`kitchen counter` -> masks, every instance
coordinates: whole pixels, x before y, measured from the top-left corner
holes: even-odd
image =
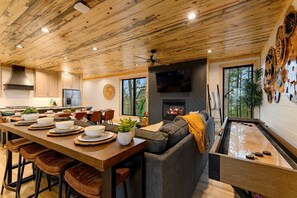
[[[39,113],[43,113],[47,111],[48,110],[54,110],[52,111],[56,112],[67,109],[72,109],[72,108],[76,109],[80,109],[85,108],[87,110],[89,110],[93,107],[81,106],[69,106],[65,107],[59,106],[55,106],[57,107],[35,107],[38,111]],[[9,108],[0,108],[0,112],[2,113],[3,112],[11,112],[22,111],[26,109],[25,107],[21,107],[17,108],[18,107],[13,107]]]

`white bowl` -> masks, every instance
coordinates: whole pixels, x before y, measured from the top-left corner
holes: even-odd
[[[37,119],[37,123],[41,125],[44,125],[53,123],[54,118],[52,117],[43,117],[45,118],[41,118]]]
[[[74,121],[62,121],[60,122],[55,122],[55,125],[57,129],[69,129],[74,125]]]
[[[21,112],[15,112],[15,116],[21,116]]]
[[[102,133],[105,131],[105,126],[99,125],[95,125],[97,126],[89,126],[84,129],[85,130],[85,134],[90,137],[97,137]]]
[[[48,110],[45,112],[49,113],[53,113],[53,110]]]
[[[24,114],[20,116],[22,117],[21,118],[26,121],[37,120],[39,116],[39,114]]]

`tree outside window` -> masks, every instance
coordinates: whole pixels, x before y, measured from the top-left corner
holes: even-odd
[[[144,76],[143,78],[139,78],[125,79],[122,80],[122,115],[124,115],[137,116],[142,117],[144,112],[146,111],[146,79]]]

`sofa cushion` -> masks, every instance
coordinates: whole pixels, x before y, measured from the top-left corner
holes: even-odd
[[[105,130],[107,131],[116,132],[118,131],[116,130],[118,126],[116,125],[108,124],[107,122],[103,122],[101,125],[105,126]]]
[[[164,122],[162,121],[155,124],[152,124],[145,127],[141,127],[141,129],[146,130],[147,130],[155,132],[159,131],[162,126],[163,126]]]
[[[186,121],[181,118],[179,119],[177,119],[173,122],[167,124],[163,126],[160,130],[160,131],[165,133],[169,135],[168,136],[167,148],[169,148],[173,146],[186,136],[189,132],[188,125]]]
[[[146,140],[146,144],[145,151],[152,153],[158,154],[163,153],[166,149],[166,147],[168,139],[168,135],[162,132],[154,132],[146,130],[135,128],[135,136]]]

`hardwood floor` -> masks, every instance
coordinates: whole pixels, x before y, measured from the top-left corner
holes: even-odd
[[[192,198],[214,198],[218,197],[223,198],[229,198],[240,197],[235,195],[234,191],[231,186],[223,183],[208,179],[208,166],[207,164],[192,196]],[[0,185],[2,185],[3,173],[5,168],[6,158],[6,152],[5,148],[0,147]],[[30,181],[22,185],[21,192],[22,197],[27,197],[34,192],[34,181]],[[51,192],[47,191],[43,192],[38,196],[41,198],[52,198],[57,197],[58,193],[58,186],[53,187]],[[15,193],[4,189],[4,192],[1,198],[8,198],[15,197]],[[30,175],[32,172],[30,165],[27,165],[26,170],[25,168],[24,176]],[[47,183],[44,177],[41,183],[41,188],[47,187]],[[14,153],[13,156],[13,163],[17,163],[18,155]],[[15,169],[13,172],[13,179],[15,179],[17,173]],[[65,197],[65,194],[62,195]]]

